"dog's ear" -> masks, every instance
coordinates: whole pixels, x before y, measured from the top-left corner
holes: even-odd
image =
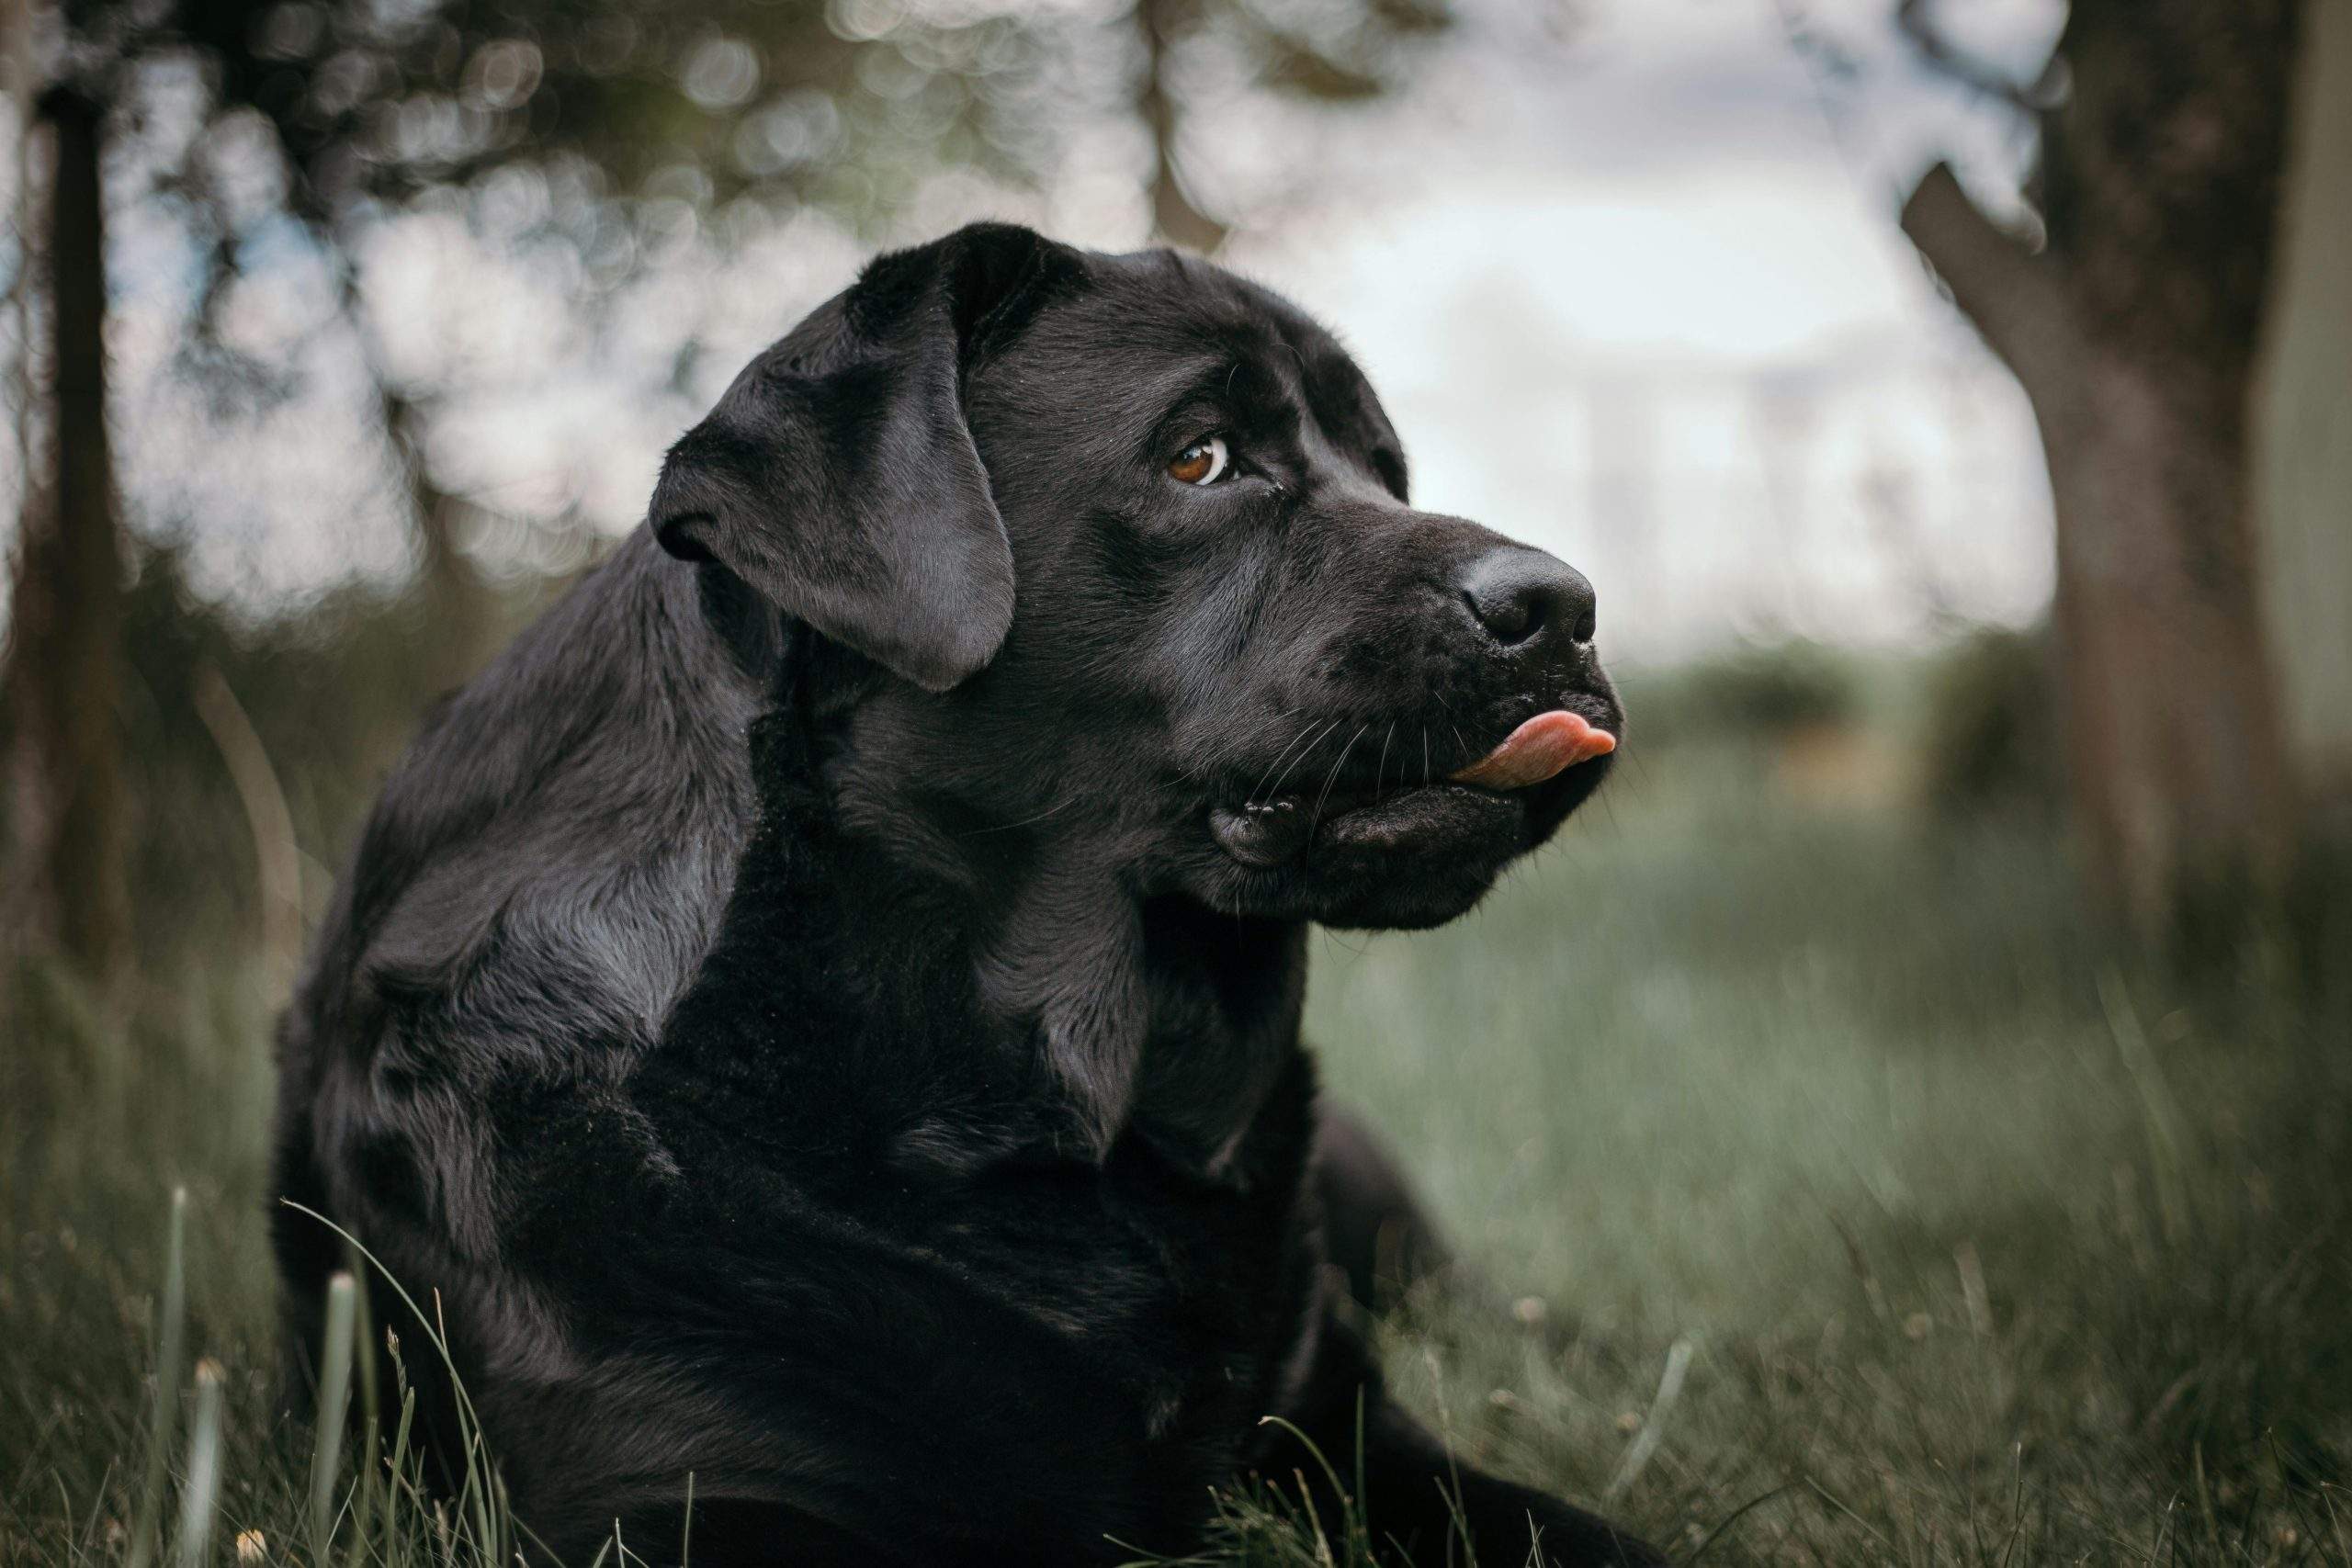
[[[671,448],[651,503],[650,521],[664,549],[684,559],[714,559],[790,615],[928,690],[945,692],[992,659],[1010,626],[1015,592],[1011,547],[962,408],[961,381],[978,355],[1010,336],[1044,301],[1074,284],[1081,265],[1075,252],[1012,224],[975,224],[932,243],[876,259],[848,291],[745,369],[708,416]]]

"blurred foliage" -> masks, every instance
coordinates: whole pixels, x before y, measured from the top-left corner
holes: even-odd
[[[58,70],[95,96],[136,109],[196,90],[205,125],[157,179],[157,193],[210,232],[220,270],[232,273],[280,211],[326,239],[442,190],[467,190],[515,243],[563,239],[602,276],[626,265],[639,240],[729,209],[738,231],[810,201],[867,227],[884,222],[924,174],[962,166],[1023,186],[1049,182],[1089,122],[1144,116],[1154,96],[1174,101],[1177,115],[1151,134],[1172,139],[1192,98],[1230,99],[1257,92],[1326,104],[1357,102],[1399,86],[1413,51],[1451,25],[1446,0],[1141,0],[1136,5],[1020,5],[975,0],[689,0],[657,7],[613,0],[421,0],[396,6],[345,1],[70,0],[56,12]],[[532,170],[528,179],[495,183],[509,169]]]
[[[1901,759],[1905,797],[1946,818],[2011,810],[2049,818],[2063,806],[2063,765],[2048,629],[1979,626],[1951,644],[1924,653],[1876,654],[1799,640],[1747,645],[1668,670],[1635,672],[1626,680],[1633,736],[1645,746],[1732,743],[1786,749],[1810,736],[1836,733],[1870,737]]]
[[[1744,646],[1675,668],[1629,679],[1630,732],[1644,744],[1667,744],[1708,738],[1760,741],[1778,739],[1807,728],[1844,724],[1856,718],[1862,708],[1862,656],[1804,639]]]
[[[132,810],[128,846],[131,884],[141,892],[132,910],[132,933],[141,970],[176,970],[232,931],[249,946],[259,926],[259,850],[220,739],[205,721],[196,694],[201,682],[217,676],[251,723],[285,803],[303,866],[304,897],[314,915],[380,779],[405,743],[446,665],[441,607],[419,592],[395,598],[360,589],[344,589],[299,615],[257,623],[225,612],[189,592],[175,550],[149,553],[125,603],[129,667],[118,712]],[[9,831],[10,799],[0,798],[0,835]]]
[[[174,178],[179,191],[204,205],[230,193],[209,153],[262,129],[282,171],[284,209],[322,235],[413,203],[438,189],[466,190],[512,244],[566,243],[598,280],[626,273],[642,242],[738,198],[774,208],[812,198],[852,209],[873,200],[869,173],[877,166],[978,164],[1015,171],[1032,162],[995,107],[1009,95],[980,87],[1042,68],[1041,41],[1004,16],[933,28],[870,15],[880,7],[713,0],[666,7],[603,3],[360,5],[188,0],[122,46],[191,52],[213,104],[214,124]],[[220,260],[235,266],[238,236],[224,224]],[[496,181],[509,167],[534,171],[523,180]]]
[[[133,909],[133,936],[142,968],[178,968],[220,942],[223,931],[254,932],[259,925],[261,850],[219,738],[201,714],[198,687],[217,677],[251,724],[291,823],[307,911],[315,919],[378,785],[412,735],[419,714],[458,672],[450,671],[446,633],[448,607],[426,593],[342,589],[299,615],[255,622],[204,602],[189,591],[174,550],[149,553],[126,604],[129,671],[119,713],[131,807],[130,878],[141,894]],[[503,641],[566,584],[537,581],[481,593],[473,608],[485,646]],[[8,831],[8,802],[0,801],[0,834]]]
[[[2047,628],[2021,631],[1996,627],[1981,629],[1939,657],[1930,672],[1923,707],[1922,785],[1928,805],[1946,813],[2019,809],[2040,814],[2056,813],[2064,802],[2064,785],[2053,664]]]

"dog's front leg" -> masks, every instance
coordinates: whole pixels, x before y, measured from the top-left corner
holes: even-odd
[[[1386,1393],[1379,1370],[1354,1330],[1334,1318],[1326,1320],[1313,1371],[1293,1422],[1337,1472],[1351,1494],[1382,1562],[1435,1566],[1465,1561],[1464,1543],[1484,1568],[1513,1568],[1534,1562],[1549,1568],[1664,1568],[1667,1560],[1657,1550],[1598,1517],[1542,1492],[1497,1478],[1449,1456],[1438,1439]],[[1284,1429],[1260,1457],[1258,1470],[1281,1485],[1306,1476],[1327,1530],[1339,1517],[1321,1463]]]

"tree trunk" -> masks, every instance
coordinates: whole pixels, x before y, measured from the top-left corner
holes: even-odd
[[[55,144],[48,246],[52,344],[54,468],[49,484],[38,493],[28,474],[6,679],[11,798],[11,906],[35,944],[51,946],[96,976],[116,972],[128,955],[132,927],[125,861],[130,824],[118,701],[121,684],[124,572],[106,414],[104,244],[101,175],[103,107],[80,92],[60,88],[45,94],[40,108]]]
[[[2045,249],[2037,254],[1987,220],[1942,167],[1930,172],[1905,207],[1904,229],[2030,397],[2052,477],[2057,538],[2056,625],[2072,792],[2095,883],[2144,937],[2197,942],[2251,898],[2275,894],[2296,838],[2293,798],[2258,599],[2247,443],[2253,356],[2267,292],[2293,37],[2290,0],[2076,0],[2058,50],[2070,73],[2070,96],[2041,114]]]
[[[432,620],[435,655],[425,673],[430,689],[455,687],[474,673],[483,659],[492,628],[492,592],[469,564],[457,540],[463,503],[440,488],[432,472],[426,444],[426,409],[400,387],[390,375],[347,255],[341,268],[341,307],[355,333],[375,390],[379,427],[403,482],[416,531],[418,571],[410,594],[414,605]],[[331,244],[340,244],[328,216],[322,210],[305,210],[304,222]]]
[[[1150,195],[1154,232],[1165,241],[1205,254],[1214,252],[1226,237],[1227,228],[1199,210],[1184,190],[1175,159],[1178,117],[1166,83],[1170,45],[1186,11],[1185,0],[1136,0],[1133,16],[1145,45],[1145,66],[1137,95],[1137,110],[1151,136],[1153,157]]]
[[[440,488],[432,474],[425,445],[425,410],[379,375],[379,404],[385,435],[405,478],[417,533],[420,561],[413,593],[418,607],[431,621],[437,656],[427,674],[434,689],[454,687],[471,676],[483,660],[495,607],[490,588],[466,560],[456,536],[464,503]]]
[[[2324,812],[2339,851],[2352,847],[2352,620],[2344,600],[2352,580],[2352,0],[2312,0],[2305,13],[2291,102],[2285,209],[2254,408],[2254,468],[2265,603],[2281,689],[2282,724],[2308,813]]]

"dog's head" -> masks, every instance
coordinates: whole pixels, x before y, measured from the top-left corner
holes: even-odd
[[[668,457],[650,517],[672,554],[715,561],[842,650],[825,773],[846,825],[910,838],[909,852],[945,864],[972,853],[1082,852],[1111,867],[1140,896],[1183,894],[1222,911],[1360,927],[1430,926],[1466,910],[1512,858],[1543,842],[1599,783],[1623,716],[1593,651],[1593,590],[1564,563],[1464,520],[1412,507],[1402,446],[1365,378],[1330,335],[1285,301],[1209,264],[1161,251],[1115,256],[1075,251],[1010,225],[981,225],[873,263],[855,284],[758,358]]]

